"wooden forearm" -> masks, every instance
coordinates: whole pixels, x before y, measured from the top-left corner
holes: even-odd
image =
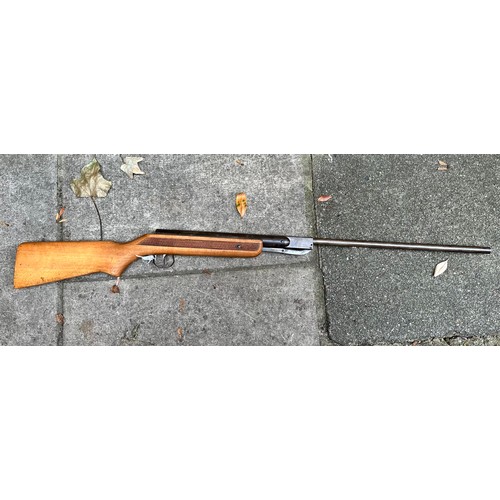
[[[256,257],[262,252],[263,244],[261,240],[225,238],[163,234],[148,234],[126,244],[108,241],[42,242],[22,243],[17,250],[14,278],[14,288],[22,288],[100,272],[118,277],[139,256],[158,254],[222,257],[239,257],[243,258]]]

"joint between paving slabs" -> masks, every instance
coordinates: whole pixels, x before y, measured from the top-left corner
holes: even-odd
[[[56,345],[64,345],[64,283],[57,283],[56,313],[57,323],[57,328]],[[58,210],[64,206],[63,193],[64,172],[63,165],[63,159],[62,155],[56,155],[57,183],[57,200]],[[59,241],[63,241],[64,237],[63,230],[63,224],[57,224],[58,230],[57,237]]]
[[[319,279],[320,281],[318,293],[318,303],[321,304],[321,319],[322,323],[320,326],[321,337],[320,335],[320,345],[340,345],[332,339],[330,335],[330,319],[327,307],[326,306],[326,298],[327,294],[323,271],[322,260],[322,249],[319,247],[315,256],[316,266],[319,270]],[[313,224],[314,237],[318,237],[317,210],[315,199],[314,159],[314,155],[310,154],[310,170],[312,190]]]

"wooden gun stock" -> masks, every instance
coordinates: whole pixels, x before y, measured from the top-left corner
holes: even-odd
[[[158,254],[224,257],[257,257],[263,250],[263,240],[241,239],[223,237],[191,236],[171,234],[148,234],[126,243],[120,243],[109,241],[42,242],[25,243],[18,245],[14,276],[14,288],[21,288],[33,286],[100,272],[116,277],[121,276],[125,269],[139,256]]]

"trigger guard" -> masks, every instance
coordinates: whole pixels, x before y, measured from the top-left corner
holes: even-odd
[[[152,262],[154,266],[160,269],[167,269],[173,266],[175,262],[175,259],[173,255],[165,254],[157,254],[159,255],[154,255],[154,259]],[[171,263],[170,260],[170,256],[171,258]]]

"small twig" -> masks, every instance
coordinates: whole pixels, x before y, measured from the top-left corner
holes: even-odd
[[[100,228],[100,239],[102,242],[103,238],[103,229],[101,216],[98,208],[94,198],[92,195],[90,198],[92,201],[96,210],[98,216]]]

